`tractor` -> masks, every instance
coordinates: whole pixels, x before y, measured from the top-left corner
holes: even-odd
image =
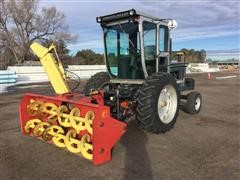
[[[103,29],[103,36],[105,55],[105,61],[107,72],[99,72],[92,76],[86,83],[83,92],[77,92],[71,91],[67,82],[67,74],[61,61],[58,56],[54,45],[47,48],[35,42],[30,46],[32,50],[39,58],[57,96],[47,96],[29,93],[24,96],[19,108],[20,118],[20,122],[22,134],[32,136],[84,157],[92,161],[94,165],[102,164],[111,160],[111,150],[127,129],[127,125],[130,120],[136,119],[140,127],[147,131],[154,133],[164,133],[173,128],[176,122],[180,108],[184,111],[191,114],[196,114],[200,112],[202,104],[202,98],[199,92],[193,91],[195,86],[194,79],[186,77],[186,63],[178,61],[171,61],[172,43],[170,36],[171,30],[175,28],[177,24],[173,19],[162,19],[150,16],[130,8],[130,10],[104,16],[97,17],[96,19]]]
[[[110,107],[112,116],[120,121],[124,121],[134,114],[141,127],[150,132],[157,133],[164,133],[172,128],[176,122],[178,114],[179,107],[186,112],[194,115],[200,111],[202,102],[201,94],[193,90],[194,88],[194,79],[190,78],[186,78],[186,63],[182,61],[173,63],[171,60],[172,46],[172,41],[170,37],[171,30],[176,27],[176,21],[169,19],[161,19],[149,16],[132,9],[131,10],[105,16],[97,17],[96,19],[103,29],[103,36],[105,55],[105,63],[107,67],[107,72],[101,72],[94,75],[88,80],[85,88],[85,92],[90,92],[91,90],[102,89],[104,93],[104,101],[106,105]],[[188,94],[181,92],[192,91]]]

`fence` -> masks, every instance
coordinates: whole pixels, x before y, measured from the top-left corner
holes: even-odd
[[[17,80],[17,82],[39,82],[48,81],[48,78],[42,66],[10,66],[9,65],[8,70],[13,71],[15,71],[18,77]],[[104,65],[70,65],[67,70],[72,72],[76,74],[82,79],[86,79],[90,78],[93,74],[98,73],[96,72],[106,71],[106,66]]]
[[[7,71],[6,71],[1,74],[2,78],[0,78],[1,82],[12,82],[12,83],[16,82],[16,78],[17,78],[17,82],[24,82],[28,83],[35,82],[39,82],[48,81],[48,78],[42,66],[9,66]],[[96,72],[106,71],[106,66],[104,65],[69,65],[68,70],[76,74],[82,79],[86,79],[90,78],[93,74],[98,73]],[[199,63],[193,64],[195,63],[190,63],[187,68],[187,73],[198,72],[215,72],[220,70],[217,68],[209,68],[209,65],[206,63]],[[5,72],[6,73],[8,72],[11,74],[4,74]],[[15,71],[15,74],[11,73]],[[5,78],[7,79],[2,79]]]

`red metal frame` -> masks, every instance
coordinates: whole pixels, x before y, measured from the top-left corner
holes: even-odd
[[[92,97],[87,97],[80,94],[67,94],[55,96],[46,96],[34,94],[28,94],[25,95],[19,106],[20,120],[20,124],[22,133],[26,134],[24,127],[27,121],[31,119],[36,118],[31,116],[27,113],[27,107],[30,103],[31,99],[54,103],[59,107],[63,102],[72,104],[74,107],[78,107],[81,111],[81,116],[85,116],[88,111],[94,111],[95,115],[95,119],[93,121],[93,133],[91,136],[93,147],[93,164],[97,165],[105,163],[111,160],[111,150],[116,143],[126,131],[127,127],[125,123],[119,121],[111,117],[110,110],[109,106],[104,106],[103,102],[104,102],[102,93],[97,94]],[[98,104],[91,103],[92,100],[95,100]],[[87,132],[80,132],[81,135]]]

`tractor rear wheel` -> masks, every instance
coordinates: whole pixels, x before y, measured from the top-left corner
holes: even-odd
[[[101,88],[104,84],[110,81],[110,77],[108,73],[106,72],[99,72],[97,73],[92,76],[91,77],[87,82],[84,88],[84,93],[88,93],[93,89],[97,89]]]
[[[164,133],[168,131],[173,127],[176,122],[179,110],[179,93],[177,89],[177,84],[175,78],[169,74],[165,73],[159,73],[151,76],[146,79],[141,88],[139,93],[136,117],[139,122],[141,127],[146,130],[155,133]]]

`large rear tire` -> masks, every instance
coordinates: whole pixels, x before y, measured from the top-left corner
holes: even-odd
[[[84,88],[84,93],[88,93],[91,92],[92,89],[97,89],[101,88],[104,84],[110,81],[110,77],[108,73],[106,72],[99,72],[97,73],[92,76],[91,77],[87,82]]]
[[[177,118],[179,110],[179,93],[177,89],[177,84],[175,78],[169,74],[165,73],[159,73],[151,76],[146,79],[139,93],[136,117],[139,122],[141,127],[146,130],[150,132],[157,133],[164,133],[168,131],[173,128]]]

